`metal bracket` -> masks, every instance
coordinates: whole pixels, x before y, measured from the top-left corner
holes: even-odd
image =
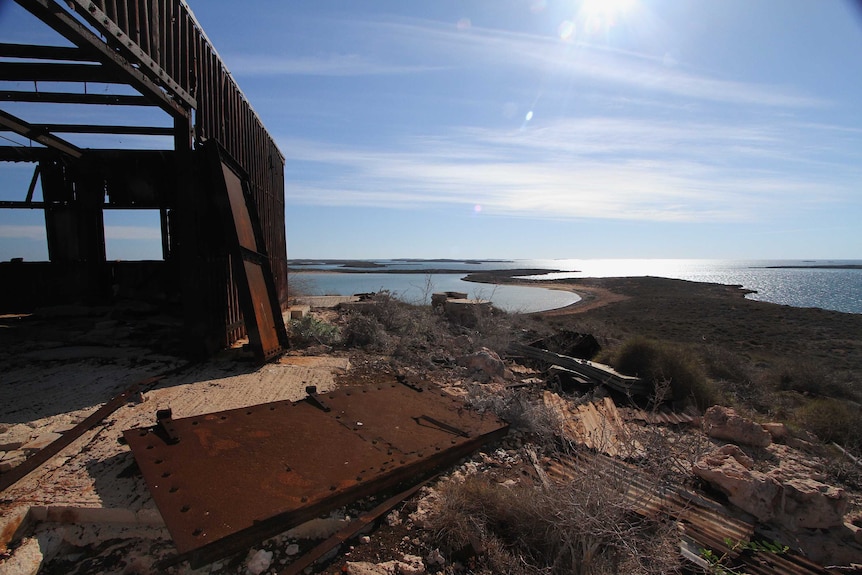
[[[396,380],[403,385],[418,392],[423,392],[425,389],[415,384],[410,382],[406,376],[402,374],[396,374]]]
[[[311,404],[325,412],[330,412],[331,408],[322,401],[317,393],[317,389],[316,386],[307,386],[305,390],[308,396],[306,399]]]
[[[469,438],[470,434],[460,429],[426,415],[422,415],[412,418],[418,423],[423,420],[442,430],[462,437]]]
[[[164,437],[168,444],[174,444],[179,443],[180,439],[178,435],[172,419],[172,411],[169,407],[168,409],[157,410],[156,414],[157,422],[157,428]]]

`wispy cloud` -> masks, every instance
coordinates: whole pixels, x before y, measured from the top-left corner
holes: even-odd
[[[278,57],[267,55],[238,55],[230,58],[230,69],[242,76],[273,76],[290,75],[347,77],[356,76],[407,74],[438,70],[443,67],[434,66],[401,64],[376,60],[354,53],[346,54],[334,53],[323,56],[305,57],[296,57],[288,55]]]
[[[350,148],[304,140],[281,139],[280,144],[292,166],[286,186],[288,201],[296,204],[343,205],[414,208],[436,204],[478,206],[486,213],[554,219],[600,218],[653,221],[726,222],[755,221],[774,214],[846,197],[855,175],[837,172],[829,177],[806,177],[786,169],[789,162],[805,162],[780,126],[740,127],[704,123],[677,125],[654,121],[599,118],[557,121],[538,128],[512,132],[483,129],[462,129],[448,137],[416,138],[387,150]],[[307,179],[302,177],[302,171],[314,172]]]
[[[453,24],[424,20],[395,21],[362,21],[334,22],[320,30],[337,29],[342,37],[331,42],[330,52],[316,55],[229,54],[226,59],[232,71],[242,76],[312,75],[317,76],[371,76],[418,73],[445,70],[469,70],[501,76],[539,73],[547,77],[564,77],[625,87],[643,92],[722,103],[785,107],[824,106],[824,100],[795,91],[792,87],[741,82],[690,71],[675,62],[671,64],[665,59],[628,51],[622,51],[583,42],[566,42],[556,37],[477,27],[461,28]]]

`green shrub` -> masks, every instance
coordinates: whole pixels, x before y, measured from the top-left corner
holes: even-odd
[[[611,362],[612,366],[622,373],[641,377],[650,381],[658,388],[669,383],[674,401],[692,401],[699,409],[705,409],[722,401],[721,394],[714,384],[704,373],[696,359],[685,348],[640,337],[636,337],[625,342],[613,356]]]
[[[290,338],[293,345],[304,346],[316,344],[321,344],[330,346],[337,345],[340,341],[341,335],[337,326],[317,319],[310,315],[306,315],[299,320],[291,320],[288,325]]]

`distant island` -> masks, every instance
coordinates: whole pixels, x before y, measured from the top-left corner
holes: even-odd
[[[392,269],[386,264],[371,260],[317,259],[288,259],[288,268],[305,273],[352,273],[356,274],[367,273],[402,274],[455,274],[472,273],[467,270],[442,267],[436,268],[417,267],[413,269],[407,268]],[[512,263],[513,260],[474,260],[399,258],[385,261],[396,262],[402,264],[426,264],[430,263],[449,264],[480,265],[486,263],[494,264],[505,263]],[[484,273],[489,273],[509,275],[533,275],[560,272],[560,270],[542,268],[532,269],[522,269],[488,270]],[[339,266],[331,269],[307,269],[308,266],[322,266]]]
[[[765,266],[760,269],[841,269],[845,270],[862,269],[862,265],[856,264],[825,264],[823,265],[812,264],[808,265],[791,265]]]

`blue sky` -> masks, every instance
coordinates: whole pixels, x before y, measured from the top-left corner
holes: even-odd
[[[478,258],[862,258],[862,11],[857,4],[835,0],[564,0],[248,2],[190,1],[196,16],[285,155],[286,220],[289,258],[469,257]],[[110,214],[108,257],[142,257],[158,249],[157,219],[150,214]],[[7,259],[40,243],[40,214],[0,212],[0,258]],[[19,24],[17,5],[0,10],[0,32],[9,42],[50,36],[38,22]],[[25,193],[31,168],[13,166],[16,200]],[[164,142],[126,140],[122,145],[156,146]]]

